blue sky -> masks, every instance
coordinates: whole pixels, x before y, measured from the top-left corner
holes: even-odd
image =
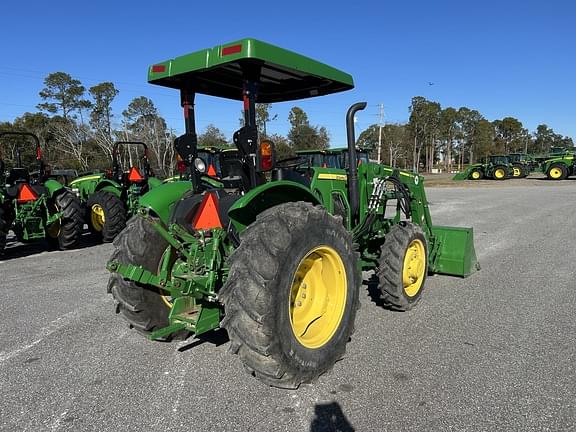
[[[333,146],[343,145],[345,140],[344,119],[347,106],[358,101],[368,101],[368,108],[358,116],[358,128],[362,129],[378,121],[378,104],[384,104],[386,122],[406,122],[411,97],[419,95],[455,108],[463,106],[479,110],[489,121],[513,115],[532,131],[541,123],[546,123],[558,133],[576,138],[576,55],[576,7],[571,1],[414,1],[410,2],[366,1],[345,2],[325,1],[178,2],[106,1],[95,2],[61,1],[6,2],[2,7],[0,81],[0,120],[10,120],[26,111],[35,111],[44,77],[50,72],[63,71],[82,81],[87,88],[103,81],[113,81],[120,91],[114,106],[117,122],[130,100],[141,95],[150,97],[177,133],[184,131],[178,92],[146,84],[147,66],[158,61],[245,37],[254,37],[308,56],[350,73],[355,79],[356,89],[338,95],[274,105],[271,112],[279,117],[268,125],[268,131],[284,134],[288,131],[287,112],[296,104],[306,111],[312,124],[324,126],[329,130]],[[197,125],[200,133],[209,122],[214,124],[230,138],[238,123],[241,104],[237,102],[198,96],[197,101]]]

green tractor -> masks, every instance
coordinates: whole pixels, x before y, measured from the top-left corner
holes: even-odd
[[[576,175],[576,169],[575,154],[563,154],[565,155],[556,156],[543,161],[540,166],[542,173],[546,174],[547,178],[551,180],[563,180],[570,176]]]
[[[514,168],[508,157],[503,155],[493,155],[485,158],[484,162],[470,165],[465,171],[456,174],[453,178],[453,180],[479,180],[484,179],[505,180],[515,176]]]
[[[513,168],[513,178],[524,178],[528,176],[534,170],[537,165],[534,160],[534,158],[529,155],[521,153],[512,153],[507,155],[508,158]]]
[[[0,255],[4,252],[8,231],[12,230],[20,242],[32,242],[46,239],[50,247],[57,248],[63,250],[72,248],[77,245],[82,229],[82,221],[80,204],[76,196],[57,181],[49,178],[45,168],[39,139],[36,135],[26,132],[0,132],[0,140],[4,141],[7,136],[15,140],[14,144],[16,160],[14,166],[7,171],[5,162],[0,155]],[[30,170],[23,165],[22,142],[30,139],[34,142],[37,167],[36,175],[32,176]]]
[[[150,167],[146,143],[137,141],[119,141],[114,144],[112,154],[112,169],[105,172],[91,173],[73,180],[69,185],[78,196],[84,208],[85,220],[92,234],[104,242],[110,242],[126,227],[126,222],[137,210],[140,197],[145,193],[162,183],[159,179],[155,178]],[[143,149],[138,164],[134,164],[128,169],[122,168],[120,148],[135,146]]]
[[[299,157],[276,161],[273,142],[259,141],[255,103],[273,103],[326,95],[354,88],[352,76],[306,57],[254,39],[245,39],[151,65],[148,82],[180,90],[186,133],[175,140],[175,149],[190,171],[190,181],[167,183],[141,197],[139,210],[115,242],[115,249],[106,267],[111,273],[108,288],[116,303],[116,310],[138,331],[155,340],[167,340],[191,332],[197,335],[223,327],[229,334],[231,352],[237,354],[251,374],[269,385],[290,389],[316,379],[342,357],[354,328],[363,269],[375,270],[383,303],[394,310],[408,311],[420,301],[427,275],[437,273],[466,277],[478,269],[471,228],[433,226],[421,175],[372,163],[357,163],[354,128],[354,114],[366,107],[366,103],[355,103],[346,113],[348,157],[355,162],[347,169],[309,166]],[[206,165],[198,156],[194,101],[196,93],[243,101],[245,125],[234,133],[235,156],[222,160],[222,187],[216,189],[203,180]]]

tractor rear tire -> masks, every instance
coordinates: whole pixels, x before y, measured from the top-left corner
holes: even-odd
[[[493,171],[493,178],[500,181],[509,178],[508,171],[508,169],[504,166],[496,166]]]
[[[359,288],[362,278],[358,267],[359,255],[355,250],[351,234],[344,228],[340,218],[330,215],[324,208],[303,202],[280,204],[263,212],[241,235],[240,245],[229,258],[230,274],[220,293],[220,298],[225,307],[225,317],[220,325],[228,331],[231,342],[230,351],[239,355],[249,373],[270,386],[285,388],[298,388],[300,384],[314,381],[333,366],[344,355],[347,343],[353,331],[356,312],[359,306]]]
[[[57,224],[57,226],[51,227],[47,227],[47,233],[46,237],[50,246],[61,250],[65,250],[73,248],[77,246],[81,235],[83,226],[81,205],[78,198],[71,192],[66,189],[59,193],[53,199],[51,204],[55,206],[58,211],[63,211],[63,217],[52,225]]]
[[[86,219],[91,233],[105,243],[112,242],[117,235],[126,227],[126,211],[122,202],[115,194],[105,191],[97,191],[88,198],[86,205],[86,209],[87,215]]]
[[[513,167],[514,172],[513,177],[516,178],[523,178],[527,177],[528,173],[527,172],[527,168],[521,164],[514,164]]]
[[[547,178],[551,180],[563,180],[567,178],[568,176],[568,170],[565,165],[560,163],[555,163],[557,164],[552,164],[548,169],[546,173],[547,174]]]
[[[112,273],[109,279],[107,291],[113,296],[117,313],[121,314],[131,327],[141,334],[147,335],[156,330],[169,325],[169,318],[170,308],[163,299],[161,293],[154,287],[147,286],[123,279],[118,273]],[[141,217],[137,216],[131,218],[126,227],[115,239],[113,243],[116,248],[110,258],[124,264],[138,265],[151,272],[156,273],[161,259],[168,245],[166,241],[153,227],[148,221]],[[181,331],[161,340],[168,341],[187,334]]]
[[[400,224],[394,225],[386,236],[385,241],[381,249],[377,273],[379,281],[378,285],[384,305],[390,309],[401,311],[407,311],[413,308],[421,298],[428,269],[428,258],[427,243],[421,227],[411,222],[401,222]]]
[[[4,255],[4,251],[6,244],[6,240],[9,228],[8,226],[8,222],[5,218],[4,215],[4,211],[1,207],[0,210],[0,256]]]

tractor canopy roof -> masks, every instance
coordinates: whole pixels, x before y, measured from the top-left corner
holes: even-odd
[[[288,101],[324,95],[348,90],[354,87],[353,78],[346,73],[312,59],[255,39],[248,38],[195,52],[157,63],[149,67],[148,79],[150,83],[172,88],[191,91],[197,93],[237,100],[243,100],[243,80],[247,71],[258,83],[258,96],[256,102],[265,103]]]

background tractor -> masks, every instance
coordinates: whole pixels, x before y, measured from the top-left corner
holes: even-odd
[[[513,177],[518,178],[525,178],[539,165],[535,162],[534,158],[529,155],[521,153],[512,153],[507,155],[508,158],[513,167]]]
[[[84,208],[85,220],[93,234],[105,242],[111,242],[121,230],[125,227],[127,219],[135,213],[138,207],[138,201],[143,194],[162,183],[159,179],[155,178],[150,167],[146,144],[138,141],[119,141],[114,144],[112,155],[112,168],[106,172],[88,174],[70,182],[70,187],[79,197]],[[135,147],[143,150],[141,154],[134,155],[129,151]],[[123,165],[129,165],[128,169],[124,169]],[[120,150],[126,150],[123,154]]]
[[[186,132],[175,140],[175,148],[189,170],[190,181],[167,183],[141,197],[139,210],[115,242],[115,249],[107,266],[111,274],[108,287],[116,302],[116,311],[124,316],[133,328],[153,339],[169,339],[190,331],[197,335],[222,327],[228,331],[231,352],[237,354],[251,374],[270,385],[292,389],[317,378],[342,357],[353,330],[362,280],[361,269],[375,270],[384,305],[403,312],[414,307],[421,298],[426,276],[434,272],[467,277],[477,269],[472,229],[433,226],[421,175],[372,163],[358,163],[354,131],[354,114],[365,108],[366,103],[355,103],[346,114],[349,168],[307,167],[300,157],[276,161],[273,142],[258,139],[255,102],[273,103],[326,95],[354,88],[352,76],[307,57],[252,39],[244,39],[152,65],[149,70],[149,82],[179,90]],[[222,160],[221,188],[215,188],[203,180],[205,165],[198,157],[194,99],[197,93],[243,101],[244,125],[232,136],[238,151]]]
[[[546,174],[547,178],[551,180],[563,180],[570,176],[576,175],[576,171],[575,154],[565,154],[564,155],[553,157],[545,160],[541,163],[540,168],[543,173]]]
[[[470,165],[465,171],[456,174],[453,178],[453,180],[480,180],[484,178],[498,180],[503,180],[514,177],[514,167],[507,156],[499,155],[493,155],[485,158],[483,163],[478,163]]]
[[[36,135],[26,132],[0,132],[0,143],[5,144],[8,137],[12,139],[15,161],[11,162],[12,167],[8,167],[6,161],[0,152],[0,254],[4,251],[8,231],[12,230],[20,242],[29,242],[46,239],[51,247],[62,249],[68,249],[76,246],[82,229],[82,220],[80,204],[76,196],[57,181],[49,178],[42,157],[42,152],[39,139]],[[35,146],[35,156],[36,170],[34,177],[24,163],[23,145],[32,140]]]

